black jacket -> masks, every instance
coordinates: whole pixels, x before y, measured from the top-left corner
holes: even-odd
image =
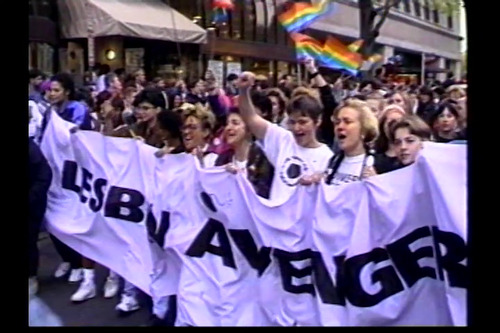
[[[52,171],[46,159],[42,153],[38,145],[31,139],[29,139],[29,158],[28,165],[29,187],[29,219],[37,221],[42,219],[45,213],[47,202],[47,193],[51,183],[52,177]]]
[[[419,103],[416,114],[423,120],[432,128],[432,124],[430,124],[431,119],[430,119],[432,115],[436,112],[437,108],[437,106],[434,102],[430,101],[430,102],[424,104],[420,102]]]
[[[332,148],[334,141],[334,126],[331,117],[338,104],[334,97],[332,89],[329,85],[327,85],[319,88],[321,101],[323,105],[322,122],[318,130],[318,138],[320,142],[325,143],[328,147]]]
[[[247,170],[247,176],[255,191],[258,195],[269,200],[272,183],[274,176],[274,168],[267,158],[265,154],[259,146],[255,142],[251,145],[248,157]],[[222,166],[231,163],[235,151],[229,150],[220,154],[215,162],[215,166]]]

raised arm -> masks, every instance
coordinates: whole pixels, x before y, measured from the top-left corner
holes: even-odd
[[[318,131],[318,136],[320,141],[326,144],[330,147],[333,145],[334,140],[334,136],[333,123],[331,119],[333,112],[338,105],[338,104],[334,97],[332,89],[326,81],[319,72],[312,58],[310,58],[305,61],[305,66],[309,73],[312,78],[313,83],[317,86],[320,92],[321,101],[323,105],[322,122]]]
[[[253,135],[259,140],[263,140],[265,136],[268,127],[270,123],[258,114],[251,100],[251,89],[255,82],[255,75],[250,72],[243,72],[240,76],[238,83],[239,92],[238,101],[238,105],[241,116]]]

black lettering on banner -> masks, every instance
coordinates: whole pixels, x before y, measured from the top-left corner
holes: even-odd
[[[468,288],[467,271],[467,267],[459,262],[463,261],[467,255],[467,250],[465,242],[460,236],[454,233],[442,231],[435,227],[433,227],[433,231],[435,242],[435,247],[437,251],[438,270],[440,279],[444,281],[443,272],[444,269],[448,274],[448,279],[450,287]],[[445,245],[446,251],[445,255],[443,256],[440,249],[439,244]]]
[[[80,188],[76,183],[76,179],[78,168],[77,162],[65,160],[63,165],[62,180],[62,187],[65,189],[70,190],[76,193],[80,193]]]
[[[97,198],[98,199],[91,198],[89,202],[89,206],[90,208],[93,212],[97,212],[102,208],[104,201],[104,189],[106,185],[107,187],[107,180],[99,178],[95,180],[94,185],[94,191]]]
[[[92,188],[91,189],[91,185],[92,184],[87,181],[92,180],[93,176],[87,169],[83,168],[82,169],[82,176],[81,185],[80,196],[80,200],[82,203],[86,203],[88,199],[83,193],[84,190],[91,192]]]
[[[249,230],[241,230],[229,229],[230,234],[237,246],[240,250],[251,266],[258,271],[258,276],[261,276],[270,263],[271,262],[270,253],[271,248],[267,247],[262,247],[259,251],[251,234]]]
[[[207,252],[208,252],[221,257],[223,261],[224,266],[231,267],[236,269],[236,266],[228,236],[222,223],[211,218],[205,225],[186,252],[186,255],[201,258]],[[217,234],[220,245],[219,247],[211,244],[212,239]]]
[[[337,285],[335,286],[325,264],[320,252],[312,251],[311,255],[312,259],[312,266],[314,283],[323,304],[327,304],[346,305],[345,298],[342,288],[342,272],[343,266],[342,266],[345,256],[334,257],[335,264],[337,268],[337,272],[336,277]]]
[[[297,252],[289,252],[277,249],[273,249],[273,254],[278,260],[284,290],[295,294],[308,293],[315,296],[314,286],[312,284],[294,285],[292,283],[292,277],[301,278],[312,275],[312,266],[308,266],[301,269],[296,268],[290,263],[293,261],[311,260],[312,251],[308,249]]]
[[[382,289],[374,295],[368,294],[362,287],[360,274],[364,266],[370,263],[378,263],[389,259],[387,251],[381,248],[376,248],[369,252],[349,258],[344,263],[344,278],[342,278],[346,296],[351,304],[358,307],[372,307],[389,297],[398,293],[404,290],[403,284],[400,280],[394,267],[389,266],[378,269],[371,274],[372,283],[380,282]]]
[[[165,236],[169,228],[170,224],[170,212],[162,211],[161,215],[160,226],[157,225],[157,221],[150,207],[147,216],[146,221],[146,225],[148,232],[149,237],[154,241],[162,248],[163,248],[165,240]]]
[[[144,204],[145,200],[143,194],[136,190],[112,186],[109,191],[108,197],[105,206],[105,216],[137,223],[141,222],[144,218],[144,213],[139,207]],[[121,208],[128,210],[128,214],[124,214],[121,212]],[[124,197],[129,197],[129,201],[123,201]]]
[[[405,236],[386,246],[390,256],[398,270],[402,276],[408,287],[412,287],[417,281],[423,278],[428,277],[436,279],[436,267],[421,267],[418,262],[419,259],[427,257],[433,258],[433,247],[429,246],[421,247],[414,252],[410,249],[409,245],[420,239],[432,236],[429,227],[422,227],[413,231]]]

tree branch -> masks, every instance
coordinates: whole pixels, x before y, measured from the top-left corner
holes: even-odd
[[[381,15],[381,17],[375,26],[373,30],[374,33],[377,34],[388,16],[389,12],[392,7],[396,7],[402,0],[386,0],[385,4],[384,6],[377,9],[378,10],[383,10],[383,12]]]

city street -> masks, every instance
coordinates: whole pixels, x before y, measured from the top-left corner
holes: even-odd
[[[70,301],[70,297],[78,289],[78,283],[74,284],[67,282],[67,275],[65,278],[57,279],[52,275],[60,262],[60,258],[55,249],[47,233],[41,233],[39,242],[40,256],[39,279],[39,291],[38,295],[61,319],[65,326],[143,326],[147,325],[149,317],[149,309],[146,298],[141,296],[142,308],[126,317],[119,317],[114,308],[119,302],[119,294],[112,299],[104,299],[102,289],[108,270],[98,265],[96,268],[96,278],[98,289],[98,294],[95,298],[79,304],[75,304]]]

